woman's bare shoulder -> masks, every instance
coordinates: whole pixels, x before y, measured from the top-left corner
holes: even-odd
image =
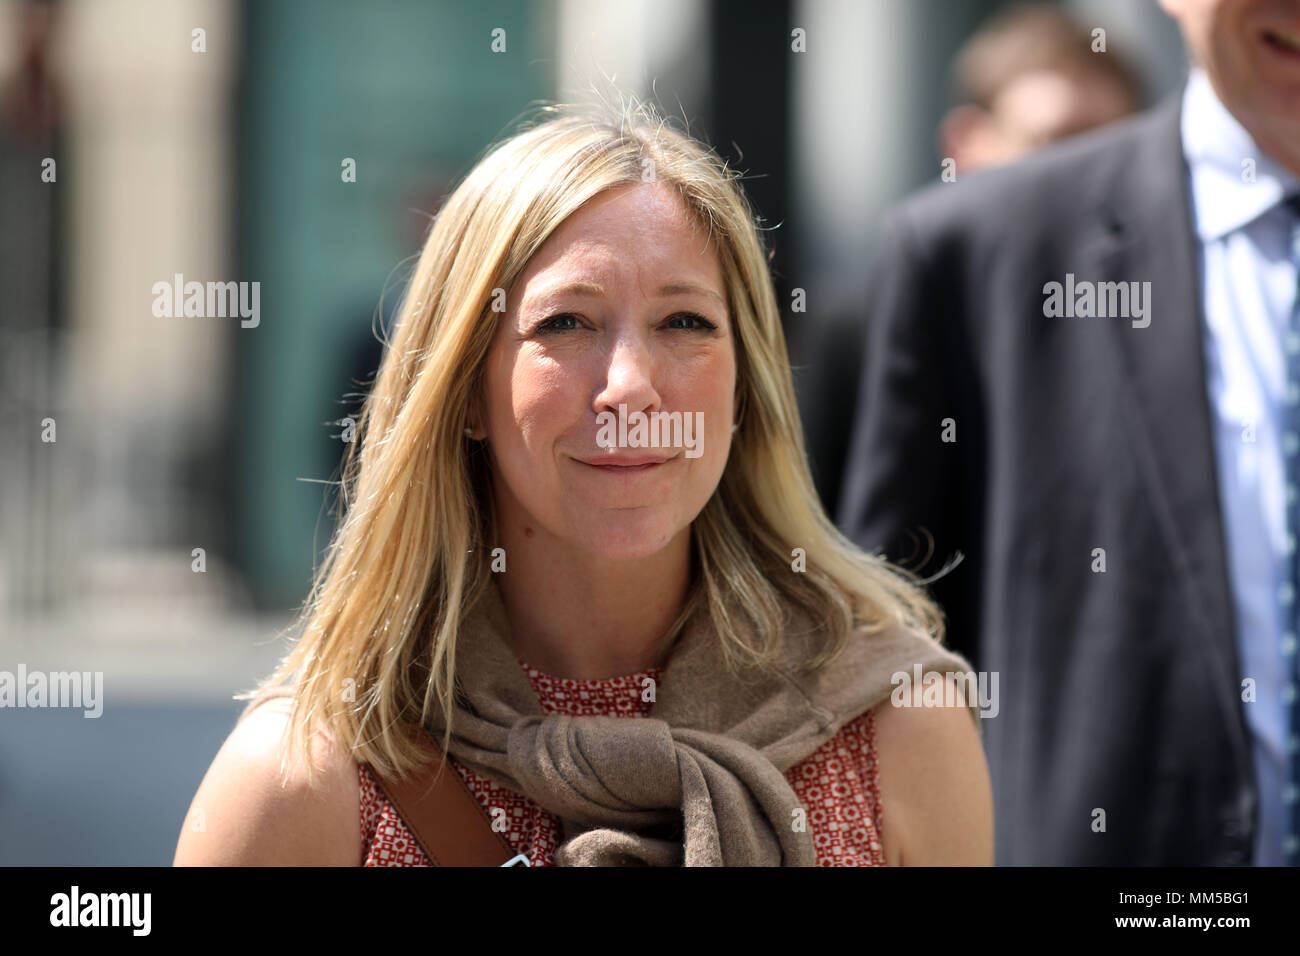
[[[991,782],[980,734],[966,706],[896,706],[889,697],[873,710],[881,808],[881,838],[888,865],[993,865],[993,815]]]
[[[223,865],[354,866],[362,864],[359,770],[350,752],[323,732],[315,736],[312,747],[318,776],[313,786],[300,759],[293,761],[286,779],[281,775],[281,762],[286,750],[290,700],[281,698],[258,705],[239,721],[218,752],[199,787],[182,826],[173,865]]]

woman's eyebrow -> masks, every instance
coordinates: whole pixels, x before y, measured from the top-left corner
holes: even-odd
[[[594,283],[583,281],[575,281],[545,288],[531,298],[542,298],[550,296],[576,295],[591,296],[605,296],[604,287]],[[658,291],[658,296],[666,296],[686,294],[699,294],[712,296],[725,306],[725,299],[715,290],[707,287],[687,282],[670,282],[661,286]]]
[[[602,296],[606,293],[599,284],[583,281],[575,281],[546,287],[535,294],[536,299],[552,296],[577,295],[592,296]]]
[[[666,284],[660,287],[658,294],[662,296],[686,294],[701,294],[714,297],[725,306],[725,298],[713,289],[690,283],[677,282]]]

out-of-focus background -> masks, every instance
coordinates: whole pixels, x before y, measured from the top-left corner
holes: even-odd
[[[1153,0],[1083,0],[1050,4],[1105,40],[1093,63],[1068,64],[1053,48],[1055,27],[992,0],[372,0],[249,0],[0,0],[0,671],[103,672],[103,716],[87,720],[79,709],[0,709],[0,864],[167,865],[192,795],[241,707],[231,696],[253,685],[286,649],[283,637],[333,527],[331,488],[358,399],[381,354],[374,331],[389,320],[432,213],[473,161],[540,101],[587,99],[609,84],[653,100],[746,172],[745,185],[767,228],[817,483],[833,513],[856,375],[864,278],[881,210],[955,161],[959,172],[1002,161],[1174,92],[1186,70],[1179,35]],[[259,282],[258,319],[155,315],[156,282]],[[794,289],[804,289],[806,311],[790,309]]]

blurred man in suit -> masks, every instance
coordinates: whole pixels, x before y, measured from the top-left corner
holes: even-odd
[[[1141,105],[1140,85],[1125,56],[1111,45],[1103,56],[1093,53],[1091,32],[1054,3],[1027,3],[1005,7],[986,21],[962,44],[952,62],[950,81],[952,106],[939,125],[936,142],[940,157],[953,160],[963,174],[1015,161],[1042,147],[1129,116]],[[853,403],[859,381],[863,331],[859,314],[823,315],[820,326],[793,326],[791,339],[806,437],[819,493],[830,511],[836,507],[849,439],[849,421],[839,410]]]
[[[859,544],[926,572],[960,555],[960,564],[932,585],[949,616],[950,642],[1000,679],[1000,713],[984,728],[996,799],[997,861],[1002,864],[1293,864],[1297,861],[1296,608],[1300,465],[1300,180],[1300,0],[1160,0],[1181,27],[1196,67],[1180,95],[1136,119],[1049,148],[1020,163],[930,187],[891,216],[872,286],[866,359],[841,499],[840,524]]]

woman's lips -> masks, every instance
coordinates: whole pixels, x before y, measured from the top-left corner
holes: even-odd
[[[646,456],[610,456],[592,459],[575,459],[579,463],[600,471],[611,474],[632,474],[652,470],[661,466],[672,459]]]
[[[658,467],[663,463],[648,463],[643,465],[635,466],[597,465],[593,465],[583,462],[591,467],[601,471],[615,474],[636,473],[646,471]]]

